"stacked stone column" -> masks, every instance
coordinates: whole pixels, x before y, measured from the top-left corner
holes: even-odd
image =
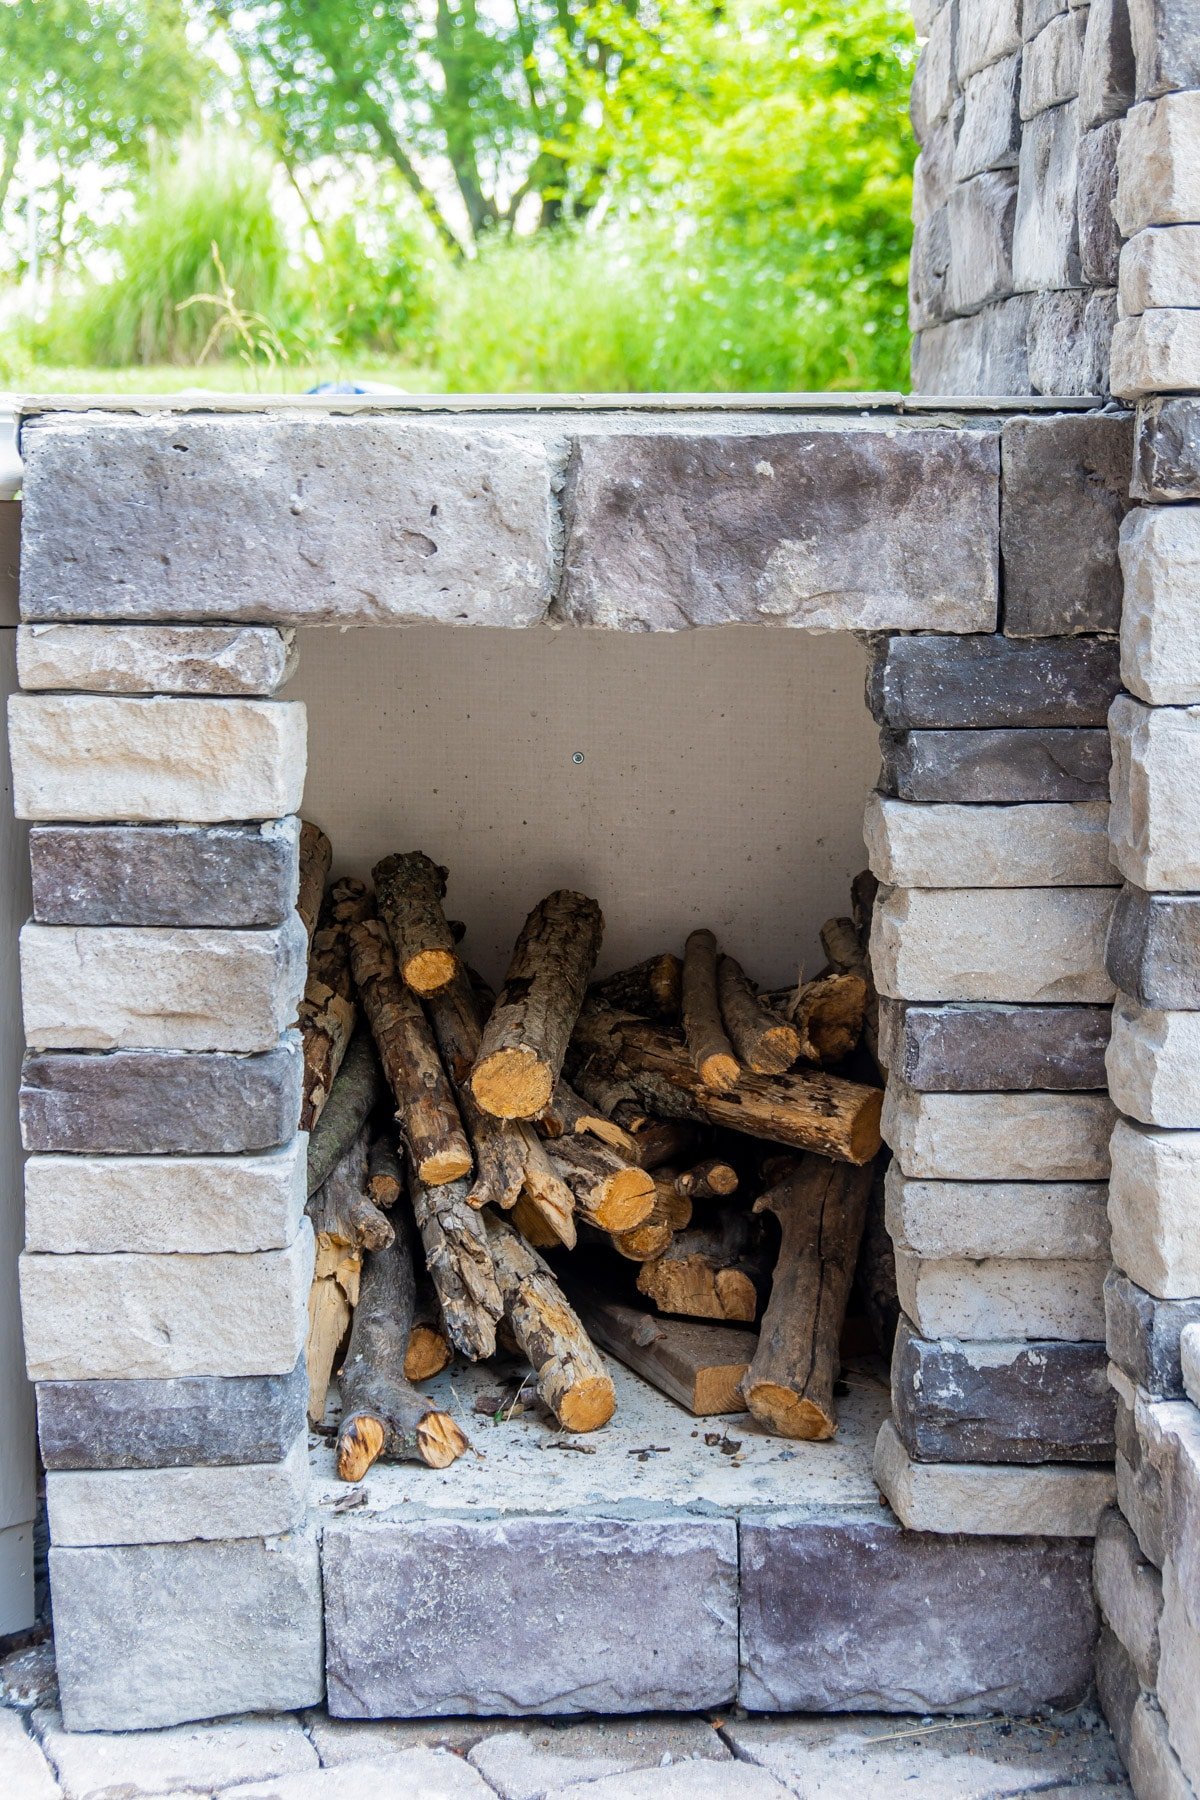
[[[303,986],[307,942],[295,908],[305,737],[304,706],[273,698],[291,670],[291,635],[266,627],[57,624],[22,626],[10,731],[16,813],[31,822],[34,916],[20,937],[26,1055],[20,1105],[27,1164],[27,1236],[20,1281],[29,1372],[35,1381],[52,1544],[51,1563],[63,1714],[70,1729],[167,1723],[216,1713],[307,1705],[323,1692],[318,1546],[305,1521],[308,1484],[303,1349],[313,1241],[305,1207],[305,1139],[297,1133],[301,1057],[292,1025]]]

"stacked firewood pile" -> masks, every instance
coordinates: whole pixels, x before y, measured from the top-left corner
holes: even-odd
[[[864,949],[869,877],[856,882],[855,918],[831,921],[822,934],[830,968],[786,993],[761,994],[709,931],[693,931],[684,948],[593,983],[604,923],[596,901],[566,889],[547,895],[527,917],[498,996],[490,993],[459,952],[463,929],[443,913],[447,873],[419,851],[387,856],[372,870],[373,890],[350,878],[327,887],[332,848],[316,826],[304,825],[299,909],[310,934],[309,977],[301,1011],[310,1216],[318,1239],[308,1345],[311,1422],[322,1423],[333,1373],[340,1370],[339,1474],[357,1481],[380,1455],[445,1467],[468,1446],[461,1428],[418,1388],[456,1354],[475,1362],[514,1349],[530,1362],[541,1401],[565,1431],[586,1432],[609,1422],[616,1394],[598,1344],[698,1413],[748,1409],[772,1431],[795,1438],[832,1436],[840,1335],[866,1212],[882,1097],[871,1055],[873,998]]]

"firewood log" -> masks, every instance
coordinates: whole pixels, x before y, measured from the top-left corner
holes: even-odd
[[[336,883],[325,900],[311,944],[306,986],[297,1021],[302,1036],[304,1067],[300,1129],[311,1132],[322,1112],[350,1042],[358,1015],[349,956],[349,928],[357,919],[371,916],[374,904],[363,884],[346,878]]]
[[[675,1182],[676,1192],[692,1200],[727,1198],[737,1191],[740,1177],[732,1164],[713,1157],[677,1174]]]
[[[739,964],[730,956],[722,955],[717,964],[718,999],[723,1022],[740,1063],[755,1073],[773,1075],[785,1073],[799,1059],[800,1039],[794,1027],[764,1005]]]
[[[644,1222],[654,1205],[655,1191],[652,1175],[623,1159],[617,1151],[594,1140],[572,1135],[563,1137],[547,1146],[550,1164],[572,1193],[578,1217],[606,1231],[626,1231]]]
[[[564,1430],[586,1432],[602,1427],[612,1417],[616,1403],[613,1380],[548,1267],[522,1237],[497,1215],[487,1215],[489,1237],[497,1278],[503,1294],[505,1322],[536,1372],[538,1393]]]
[[[469,1185],[466,1179],[434,1185],[422,1181],[409,1158],[409,1191],[415,1220],[424,1248],[429,1274],[438,1296],[447,1335],[453,1348],[472,1362],[491,1356],[495,1349],[495,1325],[503,1310],[482,1213],[469,1205]]]
[[[683,964],[673,953],[661,953],[626,969],[613,974],[593,984],[592,991],[608,1007],[646,1017],[677,1021],[681,1012]]]
[[[862,1035],[872,1057],[877,1057],[878,1033],[878,1000],[869,960],[870,905],[877,885],[867,871],[855,879],[855,908],[862,923],[853,918],[839,918],[827,921],[821,928],[821,940],[833,972],[857,974],[867,983],[867,993]]]
[[[477,1104],[468,1082],[483,1031],[481,1008],[465,970],[458,967],[450,981],[426,999],[426,1007],[445,1068],[456,1093],[460,1113],[474,1151],[476,1173],[470,1203],[478,1207],[490,1202],[507,1210],[515,1203],[525,1179],[526,1147],[524,1138]]]
[[[868,980],[860,972],[834,972],[803,985],[796,993],[789,1014],[800,1038],[800,1054],[803,1059],[823,1065],[841,1062],[852,1053],[862,1035],[869,992]]]
[[[745,1329],[674,1319],[661,1319],[630,1306],[572,1287],[570,1296],[593,1341],[696,1416],[744,1413],[747,1407],[739,1385],[756,1347],[756,1337]]]
[[[355,1033],[332,1086],[329,1097],[310,1135],[307,1156],[307,1191],[310,1196],[322,1185],[355,1141],[375,1106],[383,1088],[374,1047],[369,1032],[360,1027]]]
[[[379,1131],[372,1138],[368,1162],[368,1194],[374,1205],[386,1212],[394,1207],[404,1192],[403,1166],[398,1147],[389,1132]]]
[[[774,1272],[770,1299],[761,1322],[758,1348],[743,1381],[743,1391],[752,1414],[774,1434],[791,1438],[825,1440],[837,1431],[832,1391],[839,1371],[839,1342],[862,1231],[872,1175],[871,1167],[853,1167],[812,1156],[799,1159],[789,1172],[755,1201],[755,1212],[770,1210],[780,1221],[782,1238]]]
[[[839,917],[825,921],[820,930],[821,943],[832,969],[837,972],[864,973],[866,958],[853,918]]]
[[[527,1215],[531,1211],[541,1219],[541,1231],[549,1235],[529,1238],[545,1247],[555,1243],[569,1249],[576,1245],[575,1194],[552,1162],[546,1146],[529,1125],[523,1122],[513,1121],[507,1127],[521,1142],[524,1159],[524,1181],[519,1200]]]
[[[799,1070],[774,1078],[743,1072],[731,1092],[718,1093],[703,1084],[682,1045],[653,1025],[588,1006],[581,1015],[574,1037],[581,1050],[606,1054],[659,1111],[721,1125],[742,1133],[854,1163],[868,1163],[879,1149],[882,1090],[817,1072]]]
[[[357,1301],[364,1250],[367,1245],[387,1245],[394,1235],[391,1226],[366,1198],[366,1181],[368,1131],[365,1123],[323,1183],[311,1194],[306,1207],[315,1234],[315,1263],[309,1296],[306,1359],[309,1388],[308,1412],[311,1424],[319,1424],[323,1418],[330,1380],[350,1327],[353,1308]]]
[[[611,1234],[611,1243],[618,1253],[627,1260],[641,1263],[662,1256],[669,1247],[676,1233],[687,1228],[692,1220],[692,1202],[677,1192],[672,1171],[656,1174],[654,1202],[650,1212],[642,1223],[628,1230]]]
[[[568,1133],[592,1136],[631,1157],[635,1147],[634,1135],[608,1116],[597,1106],[590,1106],[564,1077],[559,1078],[549,1105],[536,1123],[545,1137],[554,1140]]]
[[[309,1199],[306,1208],[319,1241],[323,1237],[365,1250],[385,1247],[394,1238],[395,1230],[388,1218],[370,1199],[367,1182],[369,1129],[365,1127],[350,1150],[319,1189]]]
[[[636,1285],[661,1311],[696,1318],[709,1318],[735,1322],[753,1322],[770,1282],[766,1254],[745,1211],[726,1211],[711,1224],[678,1233],[662,1257],[642,1265]]]
[[[508,1215],[513,1225],[530,1244],[539,1250],[558,1248],[559,1240],[541,1212],[524,1191]]]
[[[326,835],[312,821],[302,821],[299,842],[299,878],[296,908],[305,927],[310,946],[316,929],[324,892],[332,861],[332,847]]]
[[[646,1120],[646,1110],[639,1096],[628,1080],[617,1076],[601,1058],[575,1056],[573,1044],[569,1049],[567,1065],[573,1085],[587,1104],[614,1122],[623,1130],[631,1134]]]
[[[701,1147],[702,1135],[694,1125],[682,1120],[645,1117],[632,1129],[635,1147],[634,1158],[639,1166],[652,1173],[667,1165],[678,1165],[695,1159]]]
[[[503,1118],[536,1119],[549,1104],[601,942],[604,921],[597,902],[570,890],[558,890],[541,901],[528,917],[517,941],[503,987],[485,1026],[471,1078],[473,1096],[483,1109]]]
[[[359,1482],[377,1458],[420,1461],[433,1468],[445,1468],[468,1448],[468,1440],[451,1416],[432,1407],[428,1398],[410,1385],[404,1371],[413,1313],[415,1285],[411,1248],[406,1229],[391,1245],[366,1256],[347,1355],[341,1374],[342,1415],[337,1448],[337,1472],[344,1481]]]
[[[376,1042],[385,1075],[397,1103],[397,1120],[423,1183],[455,1182],[473,1169],[473,1158],[448,1078],[443,1070],[430,1027],[417,997],[399,980],[390,941],[380,920],[367,920],[351,928],[351,964],[362,1005]]]
[[[682,1014],[685,1040],[694,1070],[705,1088],[721,1092],[734,1088],[741,1073],[736,1054],[723,1026],[718,997],[716,968],[717,944],[712,931],[698,929],[689,934],[685,946],[682,983]]]
[[[390,855],[376,864],[372,872],[379,912],[391,940],[400,977],[411,990],[423,997],[437,993],[453,979],[460,966],[451,929],[442,909],[448,872],[419,851]]]
[[[417,1273],[413,1315],[405,1354],[404,1373],[407,1380],[414,1383],[429,1379],[441,1372],[451,1362],[453,1353],[446,1332],[435,1289],[427,1273]]]

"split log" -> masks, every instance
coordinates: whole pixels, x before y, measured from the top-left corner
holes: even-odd
[[[493,1355],[495,1348],[495,1324],[504,1311],[489,1248],[484,1216],[469,1204],[469,1183],[465,1180],[433,1185],[423,1182],[410,1165],[409,1193],[430,1276],[439,1300],[447,1335],[454,1349],[473,1362]]]
[[[405,1379],[406,1354],[413,1315],[415,1284],[411,1249],[406,1232],[386,1248],[370,1253],[365,1262],[347,1357],[341,1373],[342,1416],[337,1447],[337,1472],[344,1481],[359,1482],[377,1459],[420,1461],[433,1468],[446,1468],[468,1448],[468,1440],[451,1416],[438,1410]]]
[[[305,927],[310,947],[316,929],[332,859],[332,847],[326,835],[312,821],[302,821],[299,842],[299,878],[296,908]]]
[[[379,920],[368,920],[351,927],[351,969],[375,1040],[385,1075],[397,1103],[397,1120],[423,1184],[453,1183],[471,1171],[474,1161],[447,1076],[443,1070],[430,1027],[419,1001],[398,977],[394,954],[384,926]]]
[[[324,1107],[310,1135],[307,1156],[307,1190],[310,1197],[324,1183],[354,1143],[380,1097],[382,1086],[375,1050],[368,1032],[360,1027],[354,1034]]]
[[[317,1425],[323,1419],[330,1380],[348,1333],[357,1296],[365,1246],[385,1246],[394,1237],[393,1229],[366,1197],[368,1129],[364,1124],[328,1176],[309,1198],[306,1208],[315,1234],[314,1272],[308,1299],[308,1324],[306,1344],[310,1423]]]
[[[386,1212],[394,1207],[404,1193],[403,1167],[398,1147],[389,1134],[380,1131],[373,1137],[368,1160],[368,1194],[374,1205]]]
[[[840,1368],[839,1344],[864,1221],[873,1170],[836,1164],[824,1158],[805,1157],[755,1201],[755,1212],[770,1211],[779,1219],[782,1235],[769,1302],[761,1323],[759,1345],[742,1385],[752,1415],[777,1436],[825,1441],[837,1431],[832,1391]]]
[[[717,987],[721,1016],[739,1062],[754,1073],[770,1075],[784,1074],[797,1061],[801,1048],[799,1036],[794,1027],[763,1003],[739,964],[730,956],[722,955],[717,962]]]
[[[543,1215],[527,1193],[522,1193],[508,1216],[513,1225],[530,1244],[539,1250],[557,1248],[559,1241]]]
[[[532,1211],[541,1221],[541,1230],[549,1235],[545,1238],[530,1237],[530,1241],[542,1243],[546,1247],[555,1242],[570,1250],[576,1244],[576,1228],[574,1219],[575,1197],[571,1188],[553,1164],[545,1146],[530,1126],[513,1120],[506,1128],[516,1136],[522,1145],[524,1161],[524,1180],[520,1200],[527,1214]]]
[[[370,917],[374,904],[363,883],[346,878],[333,885],[323,908],[311,944],[306,986],[297,1021],[302,1036],[304,1065],[300,1129],[312,1132],[324,1108],[350,1042],[358,1015],[349,956],[349,927],[361,918]]]
[[[460,965],[449,982],[426,1000],[427,1010],[446,1072],[456,1092],[460,1113],[474,1151],[476,1173],[470,1203],[478,1208],[490,1202],[507,1210],[514,1205],[525,1179],[526,1140],[477,1104],[469,1084],[470,1073],[479,1048],[482,1030],[481,1008],[465,970]]]
[[[607,1232],[627,1231],[642,1223],[652,1210],[655,1197],[654,1179],[647,1171],[629,1163],[609,1146],[579,1136],[566,1136],[547,1147],[551,1166],[573,1195],[577,1216]]]
[[[717,944],[712,931],[697,929],[686,939],[682,983],[682,1013],[684,1033],[693,1068],[706,1088],[721,1092],[734,1088],[741,1072],[735,1052],[722,1024],[718,995],[716,970]]]
[[[697,1417],[746,1412],[746,1404],[739,1386],[757,1344],[754,1334],[735,1327],[658,1318],[625,1304],[573,1289],[570,1295],[592,1340]]]
[[[548,1107],[536,1123],[546,1138],[557,1139],[568,1133],[591,1136],[613,1147],[627,1156],[631,1156],[635,1148],[634,1135],[620,1124],[606,1115],[600,1107],[589,1105],[564,1077],[560,1077]]]
[[[414,852],[390,855],[376,864],[372,872],[379,914],[386,926],[394,951],[400,977],[409,988],[424,998],[439,992],[453,979],[460,966],[453,933],[442,909],[448,872],[422,853]]]
[[[416,1382],[430,1379],[449,1365],[453,1354],[446,1332],[435,1289],[427,1274],[418,1274],[417,1279],[412,1322],[405,1354],[404,1373],[407,1381]]]
[[[693,1200],[728,1198],[738,1190],[739,1177],[736,1169],[729,1163],[716,1158],[703,1161],[677,1175],[675,1182],[676,1191],[681,1195]]]
[[[349,1153],[309,1200],[306,1209],[318,1237],[364,1250],[383,1248],[393,1240],[396,1231],[388,1218],[371,1200],[367,1186],[367,1135],[365,1131]]]
[[[607,1006],[645,1017],[677,1021],[681,1013],[683,964],[673,953],[661,953],[626,969],[613,974],[593,984],[592,991]]]
[[[546,897],[528,916],[513,952],[504,984],[485,1027],[471,1078],[472,1091],[479,1106],[500,1118],[534,1119],[549,1105],[601,942],[604,922],[598,903],[581,894],[561,889]]]
[[[692,1066],[686,1050],[674,1038],[650,1024],[586,1007],[577,1025],[575,1039],[581,1050],[603,1054],[662,1112],[717,1124],[755,1137],[854,1163],[869,1163],[880,1147],[879,1123],[883,1091],[821,1072],[799,1070],[773,1078],[744,1072],[731,1091],[719,1094],[705,1085]]]
[[[853,1052],[862,1035],[869,993],[868,980],[860,972],[834,972],[803,985],[795,994],[789,1013],[800,1039],[800,1056],[806,1060],[820,1064],[840,1063]]]
[[[769,1286],[768,1260],[746,1212],[728,1211],[711,1224],[679,1233],[663,1256],[641,1266],[636,1287],[662,1311],[688,1317],[752,1323]]]
[[[538,1393],[565,1431],[587,1432],[605,1425],[612,1416],[616,1405],[615,1388],[606,1367],[544,1261],[503,1219],[488,1215],[488,1231],[497,1278],[503,1294],[505,1321],[536,1373]]]

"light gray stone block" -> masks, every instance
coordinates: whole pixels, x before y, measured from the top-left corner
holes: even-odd
[[[1000,301],[965,319],[954,320],[920,331],[912,343],[912,392],[923,395],[1016,395],[1030,393],[1027,333],[1032,297],[1024,294]]]
[[[1140,1683],[1131,1659],[1115,1635],[1102,1621],[1095,1652],[1095,1686],[1100,1708],[1111,1731],[1114,1745],[1124,1767],[1128,1767],[1133,1711],[1141,1693]]]
[[[1020,111],[1023,121],[1052,108],[1078,97],[1082,70],[1087,12],[1068,11],[1057,15],[1023,47],[1020,92]]]
[[[735,1521],[523,1518],[498,1521],[425,1519],[401,1523],[336,1523],[326,1526],[323,1551],[330,1712],[342,1717],[692,1710],[729,1703],[737,1682],[737,1552]],[[654,1594],[654,1626],[648,1632],[645,1599]]]
[[[901,1307],[923,1336],[958,1338],[982,1342],[1047,1339],[1100,1342],[1104,1333],[1103,1287],[1109,1260],[1020,1260],[1010,1257],[976,1261],[959,1258],[925,1259],[898,1246],[896,1254],[897,1291]]]
[[[951,255],[951,239],[948,207],[942,206],[915,224],[909,263],[909,326],[914,330],[935,323],[944,317],[947,310],[946,287]]]
[[[1104,965],[1104,944],[1114,897],[1110,888],[1044,888],[896,889],[877,899],[872,922],[870,953],[875,982],[882,995],[921,1001],[1108,1002],[1114,990]]]
[[[299,819],[294,816],[254,826],[209,826],[37,825],[29,833],[34,918],[47,925],[249,928],[282,924],[294,909],[298,883]]]
[[[1038,35],[1052,19],[1068,11],[1068,0],[1023,0],[1021,18],[1022,34],[1024,41],[1028,42]]]
[[[957,94],[955,70],[955,44],[958,15],[958,5],[944,5],[930,21],[928,37],[919,54],[910,97],[910,113],[916,139],[924,147],[935,126],[949,115]]]
[[[306,716],[301,703],[249,700],[22,694],[9,699],[9,735],[17,816],[33,820],[130,821],[188,820],[199,823],[272,818],[297,811],[306,773]]]
[[[31,1048],[101,1050],[142,1048],[253,1053],[270,1049],[296,1017],[306,978],[308,945],[304,924],[294,910],[284,925],[264,930],[222,931],[169,928],[52,926],[28,922],[20,934],[22,1008],[26,1040]]]
[[[1154,393],[1200,392],[1200,311],[1177,308],[1166,308],[1119,320],[1113,334],[1111,381],[1113,395],[1126,400],[1135,400]]]
[[[1126,686],[1139,698],[1154,706],[1188,705],[1200,701],[1200,506],[1142,507],[1131,512],[1122,525],[1120,553],[1125,583],[1125,605],[1121,626],[1121,673]]]
[[[882,1066],[911,1087],[927,1093],[974,1093],[1095,1090],[1106,1087],[1104,1056],[1110,1032],[1111,1010],[1106,1006],[970,1004],[923,1005],[884,998],[879,999],[877,1057]]]
[[[78,1734],[64,1729],[58,1712],[40,1708],[34,1718],[40,1741],[53,1762],[67,1800],[137,1800],[141,1796],[222,1790],[234,1782],[278,1777],[318,1768],[318,1757],[298,1718],[282,1715],[270,1719],[248,1718],[140,1732],[135,1736],[114,1732]]]
[[[963,89],[963,111],[953,155],[953,175],[962,182],[989,170],[1015,168],[1018,162],[1021,132],[1018,105],[1021,63],[1020,52],[1014,52],[969,78]],[[1011,229],[1009,245],[1011,259]]]
[[[898,1247],[925,1258],[1007,1259],[1028,1260],[1069,1259],[1108,1260],[1109,1234],[1106,1209],[1107,1189],[1103,1183],[973,1182],[924,1181],[905,1177],[895,1163],[889,1166],[885,1184],[887,1227]]]
[[[958,81],[962,83],[978,70],[1021,47],[1021,0],[959,0],[956,57]]]
[[[1128,1766],[1134,1794],[1147,1796],[1149,1800],[1194,1800],[1195,1792],[1170,1744],[1165,1719],[1153,1696],[1142,1694],[1136,1702],[1131,1722]]]
[[[1200,1631],[1200,1412],[1190,1401],[1156,1402],[1139,1391],[1135,1404],[1135,1424],[1163,1473],[1163,1524],[1164,1570],[1173,1565],[1193,1628]]]
[[[1121,1112],[1142,1123],[1174,1130],[1200,1129],[1200,1013],[1157,1011],[1126,996],[1119,996],[1113,1015],[1112,1033],[1106,1057],[1110,1095]]]
[[[1160,1299],[1190,1298],[1200,1294],[1200,1234],[1197,1230],[1196,1194],[1200,1186],[1200,1131],[1165,1131],[1120,1119],[1112,1135],[1109,1204],[1113,1261],[1139,1285]]]
[[[318,1703],[324,1690],[320,1572],[316,1537],[306,1531],[267,1541],[248,1539],[207,1543],[50,1549],[50,1568],[56,1628],[56,1649],[64,1724],[72,1732],[146,1729],[228,1714],[287,1711]]]
[[[294,673],[297,657],[294,632],[263,625],[207,626],[42,624],[20,626],[17,637],[18,677],[23,690],[57,690],[131,694],[196,694],[230,696],[272,696]]]
[[[956,1180],[1096,1181],[1109,1174],[1109,1140],[1117,1114],[1106,1094],[920,1094],[893,1078],[886,1087],[882,1131],[907,1177]]]
[[[1200,306],[1200,228],[1199,224],[1147,228],[1128,240],[1121,250],[1119,278],[1119,298],[1123,317],[1135,316],[1155,308],[1192,308]]]
[[[1174,91],[1200,88],[1200,21],[1190,0],[1129,0],[1137,76],[1137,98],[1141,100]]]
[[[1002,430],[1001,538],[1004,572],[1004,630],[1010,636],[1038,638],[1118,630],[1121,606],[1121,579],[1118,557],[1119,528],[1129,506],[1133,437],[1132,420],[1118,416],[1066,416],[1008,420]]]
[[[949,253],[945,289],[946,311],[957,314],[970,313],[1013,292],[1012,246],[1017,194],[1017,178],[1014,169],[1002,168],[981,173],[955,185],[946,208],[946,234]]]
[[[1143,1556],[1132,1531],[1117,1509],[1105,1513],[1096,1532],[1094,1571],[1096,1597],[1102,1613],[1132,1661],[1143,1688],[1154,1690],[1158,1665],[1158,1628],[1163,1600],[1161,1573]]]
[[[306,1172],[307,1135],[301,1133],[283,1148],[256,1155],[195,1157],[33,1156],[25,1165],[26,1250],[49,1254],[174,1253],[210,1254],[284,1249],[296,1235],[307,1199]]]
[[[556,545],[552,491],[563,453],[534,425],[464,416],[448,421],[419,417],[292,417],[276,414],[142,418],[57,415],[24,423],[24,484],[22,606],[25,619],[246,620],[289,623],[418,623],[432,619],[524,627],[544,617],[552,591]]]
[[[966,1535],[1085,1538],[1093,1536],[1102,1512],[1115,1500],[1115,1484],[1110,1471],[1070,1465],[1011,1467],[965,1464],[916,1464],[909,1458],[890,1420],[884,1423],[877,1438],[874,1467],[877,1482],[903,1524],[912,1530]]]
[[[1195,780],[1196,757],[1200,752],[1200,706],[1151,708],[1123,694],[1114,701],[1110,714],[1112,757],[1110,832],[1114,861],[1126,878],[1145,891],[1200,891],[1200,787]]]
[[[1190,223],[1200,219],[1200,91],[1174,94],[1135,106],[1126,116],[1118,157],[1117,224],[1126,239],[1148,226]]]
[[[52,1256],[24,1254],[21,1260],[21,1291],[28,1373],[33,1380],[162,1379],[192,1375],[253,1375],[290,1373],[305,1340],[314,1248],[311,1227],[306,1222],[285,1251],[238,1255],[170,1255]]]
[[[913,218],[915,224],[922,222],[946,205],[956,179],[955,164],[958,137],[962,121],[963,101],[959,98],[948,115],[929,129],[913,171]]]
[[[1076,206],[1080,126],[1076,100],[1029,118],[1023,129],[1019,168],[1019,187],[1013,243],[1013,276],[1016,292],[1077,287],[1081,282]]]
[[[1181,1371],[1184,1390],[1195,1406],[1200,1407],[1200,1320],[1184,1327],[1179,1340]]]
[[[1116,291],[1080,289],[1042,291],[1033,296],[1030,314],[1030,381],[1033,392],[1043,395],[1088,396],[1104,397],[1108,392],[1112,343],[1118,312]]]
[[[1135,466],[1132,492],[1137,499],[1154,502],[1174,502],[1200,498],[1200,397],[1153,397],[1138,404]]]
[[[1135,74],[1128,5],[1128,0],[1092,0],[1086,14],[1086,28],[1079,88],[1081,126],[1084,130],[1124,117],[1134,99]]]
[[[881,883],[899,888],[934,888],[957,889],[1109,886],[1119,880],[1108,853],[1108,805],[1102,801],[1001,806],[909,803],[875,793],[868,796],[863,829],[871,868]]]
[[[1121,119],[1114,119],[1083,133],[1080,144],[1077,208],[1082,280],[1090,287],[1115,291],[1119,278],[1119,261],[1122,240],[1113,213],[1117,184],[1117,159],[1122,123]],[[1106,379],[1099,390],[1107,392]]]
[[[1181,1360],[1182,1334],[1191,1323],[1200,1323],[1200,1298],[1181,1301],[1159,1300],[1114,1268],[1105,1282],[1106,1336],[1110,1358],[1131,1383],[1147,1391],[1152,1398],[1182,1399],[1185,1391]]]
[[[711,1775],[707,1771],[685,1765],[641,1771],[631,1776],[623,1775],[573,1783],[557,1791],[556,1800],[706,1800],[713,1787]],[[721,1777],[720,1792],[733,1800],[785,1800],[793,1792],[763,1769],[739,1762]]]
[[[1187,1598],[1170,1556],[1163,1570],[1163,1609],[1159,1628],[1160,1654],[1157,1695],[1167,1726],[1168,1740],[1186,1777],[1194,1786],[1200,1783],[1200,1707],[1196,1706],[1200,1688],[1200,1632],[1189,1612]]]
[[[281,1463],[267,1464],[182,1467],[151,1470],[88,1470],[48,1473],[46,1493],[51,1539],[58,1546],[127,1545],[278,1536],[303,1525],[309,1484],[307,1432],[300,1433]]]

